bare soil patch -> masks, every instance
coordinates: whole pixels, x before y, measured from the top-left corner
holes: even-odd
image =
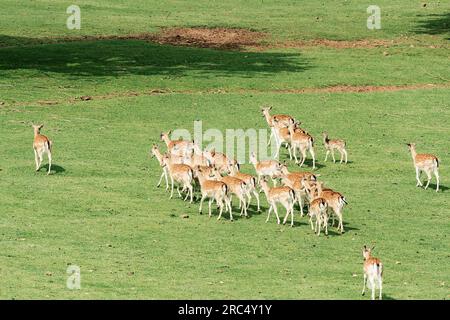
[[[161,32],[153,36],[153,41],[162,44],[166,44],[182,46],[191,46],[205,48],[232,49],[239,49],[248,46],[259,46],[259,42],[267,36],[265,33],[252,31],[245,29],[223,28],[168,28],[161,31]]]

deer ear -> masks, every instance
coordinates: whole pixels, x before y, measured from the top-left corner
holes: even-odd
[[[272,109],[272,106],[271,106],[267,109],[270,110]]]

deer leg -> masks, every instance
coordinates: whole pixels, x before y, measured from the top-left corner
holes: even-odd
[[[417,182],[416,186],[418,187],[419,186],[423,186],[422,182],[420,180],[421,171],[418,167],[414,168],[416,169],[416,178]]]
[[[328,150],[327,149],[325,158],[324,162],[326,162],[329,154],[330,152],[330,150]]]
[[[426,190],[428,187],[430,183],[431,179],[431,172],[427,171],[426,170],[427,179],[427,183],[424,189]]]
[[[345,164],[347,164],[348,158],[348,154],[346,150],[345,149],[343,150],[345,157]]]
[[[367,279],[367,275],[364,273],[363,284],[363,288],[362,293],[363,297],[365,295],[365,291]]]
[[[306,150],[301,150],[302,154],[302,160],[300,166],[301,167],[304,163],[306,159]]]
[[[272,204],[270,204],[268,212],[268,214],[267,218],[265,222],[267,223],[269,220],[271,212],[273,208],[272,209]]]
[[[436,192],[440,191],[439,190],[439,174],[437,168],[436,170],[435,168],[434,173],[436,180]]]
[[[36,150],[37,149],[34,149],[35,159],[36,171],[40,170],[39,169],[39,165],[40,165],[39,163],[38,154]]]
[[[255,190],[253,192],[256,198],[257,202],[257,211],[260,212],[261,212],[260,205],[260,201],[258,192]]]
[[[208,210],[209,216],[210,219],[211,217],[211,207],[213,200],[214,199],[209,199],[208,204],[208,208],[209,212]]]
[[[174,187],[174,181],[172,175],[171,178],[171,190],[170,197],[168,198],[172,199],[173,195]]]
[[[315,162],[315,154],[313,149],[311,148],[309,151],[313,161],[313,169],[316,169]]]
[[[48,149],[47,153],[49,165],[48,171],[47,175],[49,175],[51,171],[52,160],[52,156],[51,151],[52,150]]]
[[[276,204],[274,203],[273,205],[275,214],[277,219],[277,224],[280,224],[280,218],[279,220],[278,210]]]
[[[334,153],[334,149],[332,149],[331,153],[333,161],[334,164],[336,162]]]
[[[204,200],[206,197],[207,196],[202,194],[202,196],[200,202],[199,213],[202,214],[202,207]]]
[[[381,276],[378,277],[379,291],[379,300],[382,300],[382,280]]]

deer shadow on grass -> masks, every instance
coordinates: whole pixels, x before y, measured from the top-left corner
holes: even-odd
[[[445,192],[450,189],[450,188],[444,185],[441,185],[440,183],[439,188],[439,192]],[[436,190],[436,184],[430,182],[429,186],[426,191],[430,190],[430,189],[434,191]]]
[[[66,171],[65,168],[62,167],[58,165],[52,164],[51,169],[50,175],[55,174],[57,174],[62,173]],[[48,172],[48,169],[49,165],[47,164],[43,165],[42,165],[37,172],[41,172],[43,168],[44,169],[45,169],[44,171]]]

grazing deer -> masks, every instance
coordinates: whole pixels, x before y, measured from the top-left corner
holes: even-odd
[[[255,197],[257,202],[257,211],[259,212],[261,211],[260,206],[259,192],[256,189],[256,178],[253,176],[249,174],[243,173],[239,171],[239,165],[236,160],[232,160],[232,161],[229,166],[229,174],[231,177],[235,177],[239,179],[240,179],[246,183],[248,201],[247,204],[247,210],[249,206],[251,201],[252,193]]]
[[[288,128],[290,133],[291,141],[291,145],[293,150],[293,154],[295,159],[295,163],[300,165],[300,167],[305,163],[306,156],[308,150],[313,160],[313,169],[316,169],[315,162],[315,154],[313,145],[314,141],[311,135],[310,135],[305,131],[301,129],[297,128],[299,122],[295,122],[290,124]],[[297,147],[302,155],[302,159],[301,163],[297,160],[296,153]]]
[[[274,130],[275,120],[279,128],[284,127],[288,127],[289,124],[294,122],[294,118],[288,115],[285,115],[281,114],[270,116],[269,111],[273,108],[271,107],[266,106],[261,109],[261,111],[268,124],[271,129],[271,134],[267,145],[270,145],[272,137],[273,136],[274,136],[276,140],[278,138]]]
[[[151,151],[151,158],[156,157],[159,163],[162,168],[162,172],[161,176],[157,185],[157,187],[159,187],[161,183],[163,178],[165,178],[166,185],[166,189],[167,191],[169,187],[167,173],[167,167],[164,165],[163,160],[163,155],[156,144],[153,144]]]
[[[338,219],[338,230],[342,233],[344,232],[343,223],[343,215],[342,213],[344,205],[348,204],[344,196],[340,193],[327,188],[323,188],[323,182],[317,182],[317,190],[318,196],[326,200],[328,205],[328,209],[332,208],[331,209]],[[332,216],[332,225],[334,225],[334,216]]]
[[[267,176],[271,178],[274,185],[276,185],[276,179],[280,177],[282,172],[283,165],[279,162],[275,160],[266,160],[258,161],[254,152],[251,152],[250,157],[250,163],[254,166],[257,176],[257,182],[259,185],[261,178]]]
[[[280,220],[278,214],[277,203],[281,203],[285,207],[286,211],[286,215],[282,223],[285,224],[290,213],[291,216],[291,228],[294,224],[293,217],[293,207],[295,200],[295,195],[294,191],[289,187],[285,186],[277,187],[269,187],[268,183],[266,179],[261,179],[261,187],[265,194],[268,202],[270,205],[266,222],[267,223],[270,217],[270,214],[273,208],[277,219],[277,224],[280,224]]]
[[[200,215],[202,213],[202,209],[203,201],[207,198],[209,198],[208,206],[209,208],[209,217],[211,217],[211,206],[213,201],[215,200],[220,209],[218,218],[216,219],[218,220],[220,219],[225,205],[226,210],[228,210],[230,214],[230,221],[233,221],[232,211],[229,196],[228,194],[229,192],[228,186],[223,182],[209,179],[212,177],[200,167],[198,167],[197,172],[198,179],[200,184],[201,196],[199,211]]]
[[[51,171],[52,157],[52,141],[48,139],[45,135],[40,134],[40,130],[43,128],[44,124],[38,125],[33,124],[32,126],[34,130],[34,137],[33,146],[35,157],[36,171],[39,170],[43,160],[43,154],[47,153],[49,165],[47,175],[49,175]]]
[[[162,159],[163,164],[165,168],[167,168],[171,181],[171,188],[170,199],[173,197],[174,181],[177,182],[183,186],[181,192],[188,191],[184,200],[185,202],[190,195],[190,203],[194,202],[193,201],[193,177],[194,179],[193,170],[188,165],[182,164],[173,164],[169,155],[164,155]],[[179,188],[177,185],[177,190],[180,197],[182,198]]]
[[[170,132],[164,133],[164,132],[160,134],[161,141],[164,141],[167,147],[168,152],[172,155],[185,156],[186,154],[190,154],[191,151],[194,147],[194,142],[192,141],[180,140],[171,140],[170,137],[169,137],[172,131],[168,131]]]
[[[366,283],[367,283],[368,288],[372,290],[372,294],[371,296],[372,300],[375,300],[375,289],[378,288],[379,290],[379,300],[382,300],[382,293],[383,271],[383,266],[381,261],[377,258],[371,256],[371,251],[375,248],[369,249],[364,245],[362,253],[363,253],[364,264],[363,268],[364,274],[362,295],[366,294],[365,293]]]
[[[231,200],[232,194],[236,195],[240,202],[240,207],[241,209],[240,216],[245,215],[245,217],[248,217],[247,210],[247,190],[246,183],[242,180],[238,178],[230,176],[221,176],[218,170],[214,167],[213,172],[214,178],[226,184],[230,193],[231,193],[230,198],[230,202]]]
[[[322,225],[325,229],[325,234],[328,235],[328,215],[327,213],[328,205],[327,201],[323,198],[319,196],[317,184],[314,184],[311,188],[307,189],[308,195],[310,199],[310,204],[308,212],[311,228],[319,236]],[[313,226],[313,218],[316,220]],[[302,184],[305,184],[305,181],[302,181]]]
[[[289,187],[293,189],[295,193],[297,201],[299,205],[300,209],[301,217],[304,215],[303,208],[305,204],[307,195],[304,187],[302,184],[303,179],[314,181],[318,180],[317,179],[316,175],[309,172],[289,172],[287,167],[283,167],[282,171],[281,180],[284,185]]]
[[[439,161],[437,157],[431,154],[417,154],[416,149],[416,144],[414,143],[407,144],[412,156],[414,165],[416,171],[416,175],[417,185],[415,186],[424,186],[420,180],[420,175],[423,170],[426,173],[428,180],[426,185],[424,189],[427,189],[432,178],[432,172],[436,178],[436,192],[440,191],[439,190],[439,174],[438,170],[439,166]]]
[[[334,164],[336,162],[334,154],[334,151],[337,150],[340,154],[340,163],[342,164],[344,158],[345,156],[345,162],[347,165],[347,159],[348,155],[346,149],[346,143],[345,141],[340,139],[336,139],[330,140],[327,132],[323,132],[323,141],[326,151],[326,156],[324,162],[326,162],[329,154],[331,153]]]

